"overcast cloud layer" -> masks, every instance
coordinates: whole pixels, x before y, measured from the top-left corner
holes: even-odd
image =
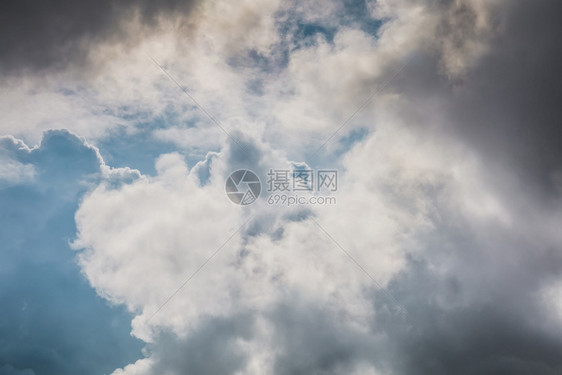
[[[560,1],[518,1],[496,0],[238,1],[201,1],[61,3],[52,4],[8,3],[0,6],[0,111],[0,203],[1,263],[0,374],[374,374],[378,375],[521,374],[562,374],[562,109]],[[271,206],[264,191],[267,171],[297,167],[338,169],[337,205]],[[242,207],[229,202],[223,187],[229,174],[244,167],[261,176],[263,194],[254,204]]]

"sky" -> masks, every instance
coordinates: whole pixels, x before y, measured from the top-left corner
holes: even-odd
[[[561,2],[554,0],[258,0],[75,1],[63,0],[54,2],[4,1],[0,10],[0,375],[83,374],[142,375],[209,374],[532,375],[562,375],[562,85]]]

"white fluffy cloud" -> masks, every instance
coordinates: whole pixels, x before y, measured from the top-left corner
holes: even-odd
[[[273,373],[289,349],[277,347],[286,323],[277,321],[276,311],[282,306],[291,314],[306,319],[298,306],[312,304],[321,310],[326,324],[332,325],[344,335],[352,335],[378,348],[383,344],[369,325],[378,316],[372,302],[373,294],[406,268],[407,256],[416,256],[425,251],[426,239],[439,231],[440,222],[435,214],[471,220],[474,224],[492,223],[505,227],[511,224],[511,213],[480,173],[478,159],[462,146],[407,128],[394,111],[397,105],[387,105],[388,110],[380,110],[377,130],[359,143],[343,158],[337,206],[311,207],[305,211],[268,207],[263,200],[246,210],[229,203],[224,192],[224,176],[233,168],[234,155],[245,155],[233,144],[211,160],[209,184],[201,185],[195,168],[188,169],[180,154],[165,154],[156,161],[157,176],[142,178],[116,189],[101,185],[86,198],[77,213],[78,237],[74,245],[80,252],[80,264],[93,287],[108,300],[126,305],[135,315],[132,333],[155,346],[148,356],[114,374],[149,374],[159,372],[162,366],[173,373],[183,367],[173,361],[164,366],[157,346],[165,345],[161,335],[169,330],[182,342],[199,339],[199,332],[209,319],[230,319],[250,312],[255,320],[249,335],[235,336],[232,347],[244,360],[240,373]],[[255,140],[246,145],[257,150],[252,165],[288,163],[286,159],[267,150],[267,145]],[[358,359],[336,371],[380,371],[377,360]],[[435,263],[435,272],[449,272],[451,264]],[[178,293],[174,292],[202,265],[206,265]],[[370,275],[364,273],[344,252],[349,253]],[[378,295],[391,308],[400,307]],[[220,248],[220,252],[206,264],[207,258]],[[172,299],[158,311],[171,294]],[[384,105],[399,100],[391,98]]]

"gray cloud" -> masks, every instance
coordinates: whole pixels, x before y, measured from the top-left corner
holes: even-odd
[[[413,262],[408,273],[396,280],[391,290],[410,310],[409,320],[399,319],[394,316],[384,316],[374,323],[378,330],[386,333],[392,353],[390,361],[392,368],[399,374],[528,374],[550,375],[559,373],[562,369],[562,331],[559,324],[543,310],[532,295],[532,288],[511,274],[508,280],[492,280],[487,286],[476,291],[476,286],[461,282],[453,275],[443,278],[436,277],[423,262]],[[466,293],[479,292],[482,298],[473,300],[466,306],[449,306],[445,308],[440,303],[452,303],[461,299]],[[473,270],[479,277],[493,279],[491,275]],[[506,287],[506,282],[513,283],[510,287]]]
[[[162,333],[157,339],[154,344],[149,346],[152,350],[152,358],[155,362],[153,369],[153,373],[172,374],[231,374],[244,369],[247,363],[248,357],[237,344],[237,340],[250,338],[254,330],[254,316],[250,314],[241,314],[222,318],[216,318],[208,319],[186,338],[181,339],[172,333]]]
[[[474,11],[462,5],[456,13],[449,10],[456,5],[449,2],[440,2],[444,20],[435,37],[437,45],[450,44],[457,52],[463,50],[468,42],[474,39],[482,40],[489,45],[488,51],[461,75],[450,80],[443,78],[443,60],[458,58],[450,50],[442,49],[442,53],[449,56],[425,54],[412,64],[397,81],[397,87],[414,106],[409,120],[413,126],[430,126],[450,135],[480,152],[487,159],[491,171],[495,168],[517,171],[529,186],[553,197],[557,193],[553,173],[562,169],[562,148],[560,144],[562,129],[560,125],[562,94],[562,79],[557,71],[562,64],[562,46],[554,36],[560,34],[560,23],[557,16],[562,10],[562,4],[556,1],[544,0],[531,3],[518,1],[512,2],[503,1],[491,18],[490,33],[477,36]]]
[[[392,366],[399,374],[558,374],[562,372],[562,328],[551,304],[541,299],[541,288],[560,278],[562,268],[561,245],[554,235],[545,233],[560,210],[560,188],[556,178],[562,167],[562,128],[559,123],[562,113],[562,80],[557,71],[562,64],[562,47],[555,36],[561,33],[559,18],[562,3],[555,1],[520,2],[502,2],[495,19],[497,28],[492,36],[486,36],[490,47],[474,66],[452,81],[444,79],[441,56],[426,54],[412,65],[395,84],[412,105],[404,114],[411,127],[424,127],[426,132],[460,143],[477,152],[486,168],[483,172],[489,183],[511,208],[515,221],[509,229],[489,223],[481,223],[449,213],[436,196],[432,204],[438,214],[432,219],[437,228],[432,237],[425,240],[425,252],[411,260],[408,270],[394,280],[389,289],[411,313],[409,322],[393,318],[375,322],[376,327],[389,336],[389,346],[393,348]],[[444,21],[441,38],[458,38],[454,44],[460,49],[468,38],[474,37],[475,18],[464,8],[461,22]],[[431,271],[436,268],[446,268],[444,275]],[[452,5],[448,2],[442,2],[443,10]],[[455,29],[446,28],[454,23]]]
[[[156,26],[160,16],[178,16],[187,14],[195,7],[196,0],[169,0],[154,2],[142,0],[113,1],[109,0],[93,1],[75,1],[67,0],[51,2],[26,0],[3,2],[0,6],[0,72],[4,74],[39,72],[64,69],[70,66],[83,66],[92,62],[89,58],[89,53],[92,47],[103,42],[127,44],[133,42],[138,36],[128,32],[125,23],[133,21],[137,17],[141,24],[150,27]]]
[[[345,319],[340,319],[312,301],[302,298],[295,293],[294,298],[276,306],[271,312],[269,317],[275,326],[277,349],[279,353],[275,360],[274,369],[274,374],[339,374],[350,373],[363,363],[372,363],[381,364],[381,340],[370,333],[355,329],[346,323]]]

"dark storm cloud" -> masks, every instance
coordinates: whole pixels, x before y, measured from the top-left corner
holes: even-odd
[[[562,62],[562,44],[559,39],[562,29],[559,17],[562,12],[562,3],[558,1],[542,1],[533,2],[517,2],[506,7],[508,17],[505,33],[497,38],[492,45],[491,53],[466,79],[466,96],[456,104],[455,111],[459,118],[459,131],[462,136],[477,144],[490,155],[525,171],[526,177],[533,180],[547,192],[552,192],[551,172],[562,168],[562,76],[559,72]]]
[[[450,81],[443,76],[443,66],[431,55],[412,64],[397,81],[403,94],[417,106],[418,112],[409,120],[413,126],[425,126],[423,116],[432,117],[428,110],[438,114],[441,124],[433,124],[480,152],[488,161],[488,166],[516,170],[529,186],[540,190],[544,194],[551,195],[557,193],[552,174],[562,169],[562,76],[559,72],[562,62],[562,44],[559,37],[562,33],[562,28],[559,17],[562,12],[562,3],[554,0],[504,2],[491,17],[491,31],[489,36],[477,36],[474,30],[476,21],[473,10],[461,6],[456,13],[448,10],[455,5],[450,2],[442,2],[441,9],[445,17],[435,37],[437,41],[449,38],[452,45],[461,50],[471,38],[482,38],[484,42],[489,44],[489,51],[462,75]]]
[[[3,1],[0,6],[0,71],[2,75],[18,72],[39,72],[51,69],[63,69],[72,64],[84,64],[88,62],[88,53],[92,47],[101,42],[131,42],[136,37],[127,32],[124,24],[133,20],[138,15],[141,23],[149,27],[157,25],[159,16],[181,15],[186,14],[194,7],[196,0],[167,0],[163,1],[133,0],[116,1],[110,0],[88,1],[83,0],[79,1],[68,0],[50,1],[22,0],[24,1]]]
[[[511,275],[510,280],[495,280],[493,275],[478,271],[479,277],[488,278],[490,283],[478,290],[483,299],[472,299],[468,305],[459,304],[465,293],[474,293],[476,286],[460,282],[453,275],[443,278],[436,277],[423,262],[412,262],[408,273],[395,280],[391,290],[410,311],[409,320],[399,319],[395,316],[379,316],[375,323],[375,330],[386,334],[388,338],[387,346],[393,350],[387,359],[398,374],[411,375],[443,375],[452,373],[465,375],[520,374],[552,375],[562,373],[562,331],[560,323],[547,314],[532,294],[533,288]],[[497,287],[504,281],[515,283],[509,288]],[[523,269],[518,271],[524,273],[528,272]]]

